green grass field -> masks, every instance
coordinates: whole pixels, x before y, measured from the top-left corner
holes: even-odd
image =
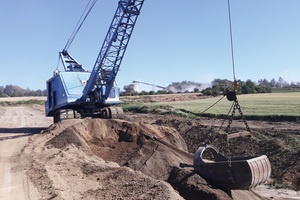
[[[249,117],[253,119],[269,119],[280,120],[299,121],[300,117],[300,95],[299,91],[294,93],[270,93],[260,94],[238,95],[238,100],[244,115]],[[154,104],[162,104],[171,106],[177,110],[183,110],[197,115],[201,113],[220,99],[222,97],[217,97],[208,99],[189,101],[167,102]],[[209,116],[222,116],[227,115],[233,103],[224,98],[220,102],[204,113]],[[239,116],[238,112],[236,112],[236,116]]]
[[[277,115],[296,116],[300,116],[300,93],[269,93],[267,94],[256,94],[242,95],[238,95],[238,100],[244,114],[247,115],[255,115],[264,116]],[[173,107],[177,109],[184,109],[196,113],[200,113],[216,102],[220,97],[192,101],[178,102],[173,102],[163,103]],[[232,103],[225,98],[205,113],[221,115],[219,114],[227,114],[231,107]]]

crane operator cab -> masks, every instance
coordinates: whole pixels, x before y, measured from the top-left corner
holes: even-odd
[[[84,102],[80,102],[83,91],[90,79],[91,73],[84,68],[66,51],[62,51],[59,55],[65,69],[64,71],[55,70],[52,77],[47,82],[47,100],[45,104],[47,116],[53,116],[55,123],[63,119],[91,116],[97,116],[105,118],[123,118],[123,110],[119,107],[108,108],[112,105],[115,105],[121,103],[119,99],[119,88],[114,86],[109,90],[106,89],[107,85],[95,85],[95,89],[91,90]],[[112,73],[103,70],[99,75],[108,76]],[[106,95],[106,91],[108,98],[106,99],[100,98]]]

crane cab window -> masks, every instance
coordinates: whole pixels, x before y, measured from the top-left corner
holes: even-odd
[[[109,98],[115,98],[115,88],[112,88],[109,95]]]

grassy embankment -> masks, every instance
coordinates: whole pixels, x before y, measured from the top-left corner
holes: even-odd
[[[238,100],[244,115],[247,116],[247,119],[269,120],[280,121],[296,121],[300,122],[300,92],[286,92],[284,93],[273,93],[259,94],[239,95]],[[202,114],[201,113],[206,109],[212,105],[222,97],[216,97],[214,98],[204,99],[200,100],[186,101],[164,102],[146,103],[139,103],[135,105],[128,103],[123,106],[124,110],[139,112],[151,112],[155,113],[168,114],[173,113],[181,116],[194,117],[199,116],[214,117],[218,117],[222,118],[226,117],[231,107],[232,103],[225,98],[206,112]],[[237,111],[235,116],[239,117],[240,116]]]
[[[9,98],[10,97],[6,98],[0,98],[0,106],[11,106],[22,105],[26,105],[35,104],[44,105],[46,100],[46,97],[13,97]]]

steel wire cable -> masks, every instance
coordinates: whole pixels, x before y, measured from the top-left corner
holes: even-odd
[[[217,101],[209,107],[200,113],[200,115],[204,113],[205,112],[210,109],[222,100],[225,96],[224,94],[223,97],[222,97]]]
[[[64,48],[64,50],[68,50],[69,48],[76,36],[86,19],[90,12],[94,6],[96,4],[97,0],[90,0],[84,10],[82,14],[73,31]]]
[[[231,13],[230,4],[230,0],[228,0],[228,11],[229,21],[230,33],[231,49],[232,64],[233,66],[233,77],[235,81],[236,79],[235,73],[235,69],[234,54],[233,40],[232,31],[232,26]]]
[[[56,68],[56,71],[58,69],[60,61],[60,56],[58,56],[58,60]]]

